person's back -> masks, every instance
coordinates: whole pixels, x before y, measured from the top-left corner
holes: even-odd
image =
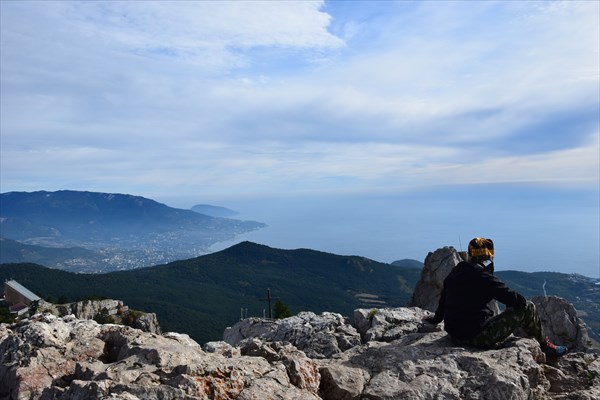
[[[566,353],[566,346],[556,346],[543,336],[541,324],[533,303],[527,300],[521,295],[508,287],[493,275],[493,260],[494,254],[493,243],[490,239],[476,238],[469,243],[469,262],[460,262],[445,279],[438,307],[434,316],[427,319],[431,323],[445,322],[445,329],[456,342],[482,347],[489,347],[502,342],[516,329],[521,327],[530,335],[536,338],[545,352],[550,355],[560,356]],[[489,303],[494,299],[508,306],[507,310],[496,317]]]
[[[443,294],[445,298],[444,318],[445,324],[445,329],[453,338],[462,339],[470,339],[478,332],[485,321],[493,316],[494,312],[488,305],[491,300],[489,293],[481,282],[483,280],[480,272],[473,266],[466,262],[462,262],[454,268],[444,282]]]

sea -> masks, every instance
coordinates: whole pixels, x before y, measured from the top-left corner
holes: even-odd
[[[497,270],[548,271],[579,274],[593,278],[600,278],[600,191],[581,188],[559,188],[524,185],[467,185],[462,186],[427,188],[405,192],[334,194],[301,194],[225,199],[218,205],[233,209],[240,213],[232,218],[264,222],[269,226],[212,246],[211,251],[218,251],[245,240],[281,249],[307,248],[342,255],[356,255],[387,263],[403,259],[424,260],[428,253],[446,245],[464,251],[473,237],[490,237],[495,243],[495,265]]]

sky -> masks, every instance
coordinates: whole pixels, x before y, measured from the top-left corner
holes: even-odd
[[[288,248],[310,246],[324,250],[365,255],[386,263],[399,258],[424,258],[428,249],[468,242],[468,236],[492,235],[506,239],[504,249],[512,265],[528,256],[527,248],[535,248],[546,257],[538,268],[600,275],[600,2],[594,1],[334,1],[131,1],[89,2],[67,1],[0,1],[0,186],[1,192],[69,189],[140,195],[183,209],[201,203],[233,207],[249,218],[264,219],[271,227],[262,240]],[[398,230],[421,230],[424,235],[393,235]]]

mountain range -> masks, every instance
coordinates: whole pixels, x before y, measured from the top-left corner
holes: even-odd
[[[240,234],[265,227],[264,223],[209,216],[195,211],[173,208],[146,198],[130,195],[62,190],[54,192],[41,191],[33,192],[10,192],[0,194],[0,237],[8,240],[1,241],[2,249],[0,262],[38,262],[48,266],[79,272],[103,272],[147,266],[206,254],[213,244],[231,239]],[[216,207],[203,207],[223,214],[227,209]]]
[[[350,317],[356,308],[400,307],[406,305],[420,276],[421,270],[415,267],[415,260],[400,262],[409,266],[386,264],[355,256],[342,256],[308,249],[284,250],[249,242],[243,242],[222,251],[194,258],[146,268],[100,274],[76,274],[32,264],[1,264],[0,279],[14,279],[42,297],[50,300],[65,297],[72,301],[87,298],[113,298],[122,300],[132,308],[156,313],[164,330],[187,333],[200,343],[221,339],[225,327],[233,325],[242,317],[268,315],[267,291],[288,306],[292,313],[311,311],[318,313],[325,311],[337,312]],[[573,303],[591,328],[593,337],[597,340],[596,332],[600,331],[600,286],[583,276],[543,272],[529,273],[514,271],[500,271],[496,274],[509,285],[528,297],[546,294],[560,296]]]

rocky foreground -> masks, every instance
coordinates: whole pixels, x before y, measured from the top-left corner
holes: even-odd
[[[155,334],[120,325],[102,324],[69,316],[38,315],[13,326],[0,325],[0,352],[2,356],[0,371],[0,398],[6,399],[365,399],[600,399],[600,352],[590,349],[571,353],[558,360],[547,360],[534,340],[514,337],[500,348],[486,351],[454,346],[443,331],[437,329],[432,332],[420,322],[425,310],[414,307],[355,311],[355,327],[339,314],[304,312],[284,320],[247,319],[227,330],[224,341],[207,343],[202,347],[186,335],[173,333]]]
[[[441,327],[423,324],[422,318],[435,304],[444,276],[460,260],[454,248],[444,248],[428,255],[422,275],[411,302],[413,307],[354,310],[353,323],[339,314],[303,312],[284,320],[246,319],[225,330],[223,340],[200,345],[184,334],[160,333],[160,329],[144,330],[122,325],[103,324],[69,315],[60,317],[49,313],[42,313],[13,325],[0,324],[0,399],[161,399],[317,400],[456,399],[507,400],[561,399],[584,400],[600,399],[600,350],[593,348],[585,327],[572,305],[557,297],[533,298],[547,333],[554,342],[569,346],[571,352],[561,359],[547,359],[534,340],[515,336],[498,348],[486,350],[453,345]]]

